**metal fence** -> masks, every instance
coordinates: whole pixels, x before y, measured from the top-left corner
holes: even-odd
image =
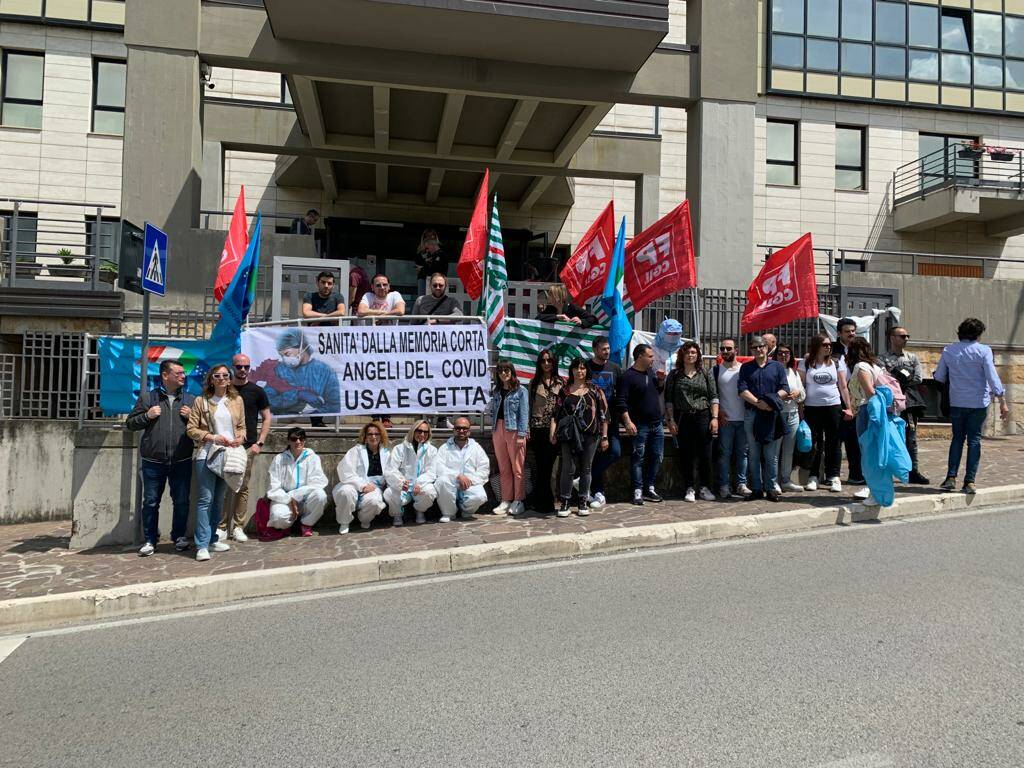
[[[1024,154],[1018,149],[1010,149],[965,141],[961,142],[950,142],[944,147],[901,166],[894,171],[892,180],[893,198],[896,205],[907,200],[922,197],[931,192],[949,188],[981,188],[1012,191],[1018,194],[1024,193]]]

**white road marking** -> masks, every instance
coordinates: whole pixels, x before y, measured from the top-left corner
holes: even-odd
[[[894,518],[885,520],[879,525],[861,525],[831,526],[807,531],[689,544],[676,545],[611,554],[498,567],[460,573],[450,573],[321,591],[301,593],[271,598],[255,598],[227,604],[170,613],[150,615],[103,622],[98,622],[28,633],[27,637],[49,637],[218,614],[378,592],[421,587],[455,581],[471,580],[527,572],[570,567],[575,568],[590,564],[676,554],[680,552],[755,545],[762,542],[804,538],[818,536],[878,532],[887,526],[913,524],[990,514],[1022,509],[1021,504],[1010,504],[1005,506],[993,507],[908,518]]]
[[[25,635],[13,635],[15,636],[0,637],[0,665],[21,645],[29,638]]]

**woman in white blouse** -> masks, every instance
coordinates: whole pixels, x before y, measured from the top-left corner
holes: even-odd
[[[797,428],[800,422],[802,406],[805,399],[805,392],[801,378],[797,370],[796,361],[791,348],[787,345],[778,344],[771,357],[785,367],[790,393],[784,400],[782,415],[788,429],[780,444],[779,469],[778,481],[782,491],[802,492],[804,488],[791,480]]]

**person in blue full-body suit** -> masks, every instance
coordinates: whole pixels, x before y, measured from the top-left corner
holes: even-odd
[[[324,414],[339,413],[341,409],[340,388],[335,371],[322,361],[313,359],[310,347],[300,328],[287,329],[278,337],[276,346],[281,360],[265,360],[249,377],[263,385],[273,413],[278,415],[291,414]]]

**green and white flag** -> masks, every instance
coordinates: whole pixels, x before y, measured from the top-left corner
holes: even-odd
[[[560,372],[564,375],[570,361],[575,358],[591,358],[593,339],[607,335],[607,329],[599,327],[584,329],[567,322],[548,323],[534,320],[506,318],[504,343],[499,348],[499,357],[511,360],[521,381],[529,381],[535,373],[537,357],[543,349],[550,349],[557,358]],[[652,344],[654,334],[634,330],[631,345],[642,343]]]
[[[484,316],[488,331],[488,339],[492,348],[500,349],[504,343],[506,323],[504,304],[504,294],[507,284],[507,272],[496,196],[495,194],[491,215],[488,248],[485,263],[483,287],[480,300],[480,314]]]

